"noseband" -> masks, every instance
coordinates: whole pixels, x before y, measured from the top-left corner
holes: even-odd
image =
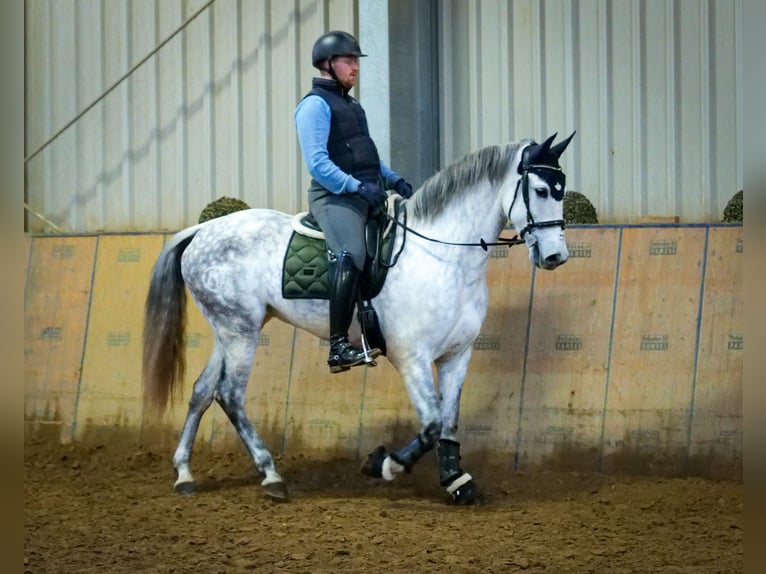
[[[521,187],[521,195],[526,209],[527,217],[527,225],[519,232],[519,236],[523,239],[526,234],[533,229],[559,226],[562,230],[566,227],[564,219],[543,221],[535,221],[532,215],[529,202],[529,172],[531,171],[543,179],[549,186],[550,193],[554,200],[563,201],[563,197],[565,188],[565,175],[560,167],[556,167],[540,164],[525,165],[522,172],[522,177],[518,180],[513,200],[509,208],[507,219],[511,221],[511,212],[516,201],[519,195],[519,187]],[[547,176],[540,172],[545,170],[553,173]]]

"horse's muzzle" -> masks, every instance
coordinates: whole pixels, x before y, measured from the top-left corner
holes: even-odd
[[[560,253],[549,255],[541,261],[540,267],[547,270],[551,270],[556,268],[566,262],[567,258]]]
[[[544,270],[552,270],[564,264],[568,259],[568,253],[556,252],[543,257],[540,252],[539,246],[536,244],[530,248],[530,259],[533,265]]]

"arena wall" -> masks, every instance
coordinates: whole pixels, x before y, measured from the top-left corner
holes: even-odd
[[[566,231],[572,259],[556,272],[535,271],[529,264],[524,247],[496,249],[488,270],[491,307],[475,350],[462,396],[460,438],[464,455],[483,462],[503,460],[515,468],[691,475],[742,479],[743,317],[742,274],[743,233],[740,225],[573,226]],[[62,441],[113,442],[171,449],[180,431],[192,383],[206,362],[212,346],[209,328],[191,301],[187,337],[187,374],[183,394],[160,426],[144,422],[141,405],[141,346],[143,307],[151,269],[168,235],[159,233],[35,236],[27,237],[25,313],[25,426],[27,435]],[[358,369],[332,376],[326,370],[326,342],[274,320],[263,331],[247,395],[247,410],[273,453],[330,457],[362,457],[376,445],[400,446],[411,439],[420,425],[394,369],[383,359],[375,369]],[[237,448],[241,444],[222,411],[215,404],[203,418],[196,448]]]

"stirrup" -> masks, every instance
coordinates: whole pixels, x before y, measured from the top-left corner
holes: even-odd
[[[370,348],[365,335],[363,331],[361,336],[362,350],[365,356],[365,360],[364,363],[372,367],[377,366],[377,363],[374,359],[381,354],[381,350],[377,348],[374,349]]]
[[[331,343],[330,355],[327,362],[331,373],[336,373],[348,370],[352,367],[362,365],[376,366],[378,364],[373,360],[382,353],[378,348],[371,349],[363,338],[363,347],[361,350],[356,348],[349,342],[347,338],[337,342],[340,351],[333,354],[333,348]],[[350,351],[354,356],[344,361],[342,354],[343,351]]]

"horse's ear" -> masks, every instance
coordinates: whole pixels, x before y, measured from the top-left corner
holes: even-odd
[[[557,135],[557,132],[550,136],[540,144],[533,146],[530,152],[530,158],[536,160],[541,157],[545,155],[550,149],[550,147]]]
[[[519,166],[519,173],[527,166],[540,162],[549,154],[550,147],[557,134],[556,132],[540,144],[534,143],[528,146],[523,152],[522,161]]]
[[[568,145],[576,133],[576,129],[568,138],[554,146],[550,148],[550,152],[555,155],[556,158],[559,158],[565,150]]]

